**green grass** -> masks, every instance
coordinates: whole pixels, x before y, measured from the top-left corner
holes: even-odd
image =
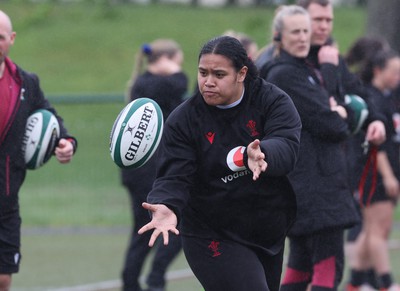
[[[129,234],[130,216],[128,195],[120,183],[119,170],[113,163],[108,151],[109,132],[116,116],[123,106],[120,102],[108,103],[56,104],[57,110],[64,118],[70,133],[77,137],[79,142],[78,152],[70,164],[61,166],[54,158],[45,166],[35,171],[29,171],[20,195],[20,200],[24,231],[22,242],[23,259],[20,274],[14,276],[13,290],[38,290],[118,279]],[[197,57],[201,45],[208,39],[232,28],[247,33],[256,40],[260,47],[269,42],[273,8],[257,8],[237,7],[213,9],[174,5],[117,5],[106,8],[96,4],[68,3],[52,5],[33,3],[21,3],[14,4],[8,2],[2,3],[0,7],[12,17],[18,35],[10,56],[25,69],[39,73],[44,91],[49,95],[70,95],[123,94],[126,82],[130,76],[135,52],[144,43],[160,37],[169,37],[180,41],[185,54],[184,70],[188,73],[192,86],[195,82]],[[365,9],[339,8],[335,12],[335,25],[334,36],[340,45],[340,50],[344,53],[354,40],[364,34]],[[168,290],[200,291],[201,287],[195,278],[171,283]],[[28,232],[39,226],[45,229],[56,228],[78,229],[78,232],[54,233]],[[392,251],[393,270],[400,270],[400,251]],[[182,254],[171,268],[175,270],[188,267]],[[123,231],[107,233],[90,232],[94,228],[122,228]],[[395,272],[396,278],[400,279],[400,274]],[[395,218],[400,219],[398,210]]]
[[[123,228],[115,229],[107,229],[99,228],[86,231],[84,229],[59,231],[46,231],[36,230],[26,233],[23,237],[23,258],[20,273],[13,277],[13,290],[17,291],[48,290],[102,282],[119,280],[125,251],[128,240],[128,230]],[[202,291],[201,286],[195,277],[179,280],[169,281],[167,291]],[[400,249],[392,249],[390,252],[393,274],[396,280],[400,283]],[[168,271],[185,270],[189,268],[182,252],[171,265]],[[150,254],[142,274],[147,274],[152,257]],[[348,279],[348,269],[346,269],[342,283],[342,287]],[[394,231],[393,238],[399,239],[400,235],[399,229]]]
[[[105,8],[100,5],[71,2],[62,4],[19,4],[2,3],[2,9],[9,13],[14,22],[14,28],[17,32],[17,39],[11,53],[12,58],[25,68],[38,73],[41,78],[43,88],[48,94],[123,92],[134,62],[134,55],[143,43],[149,42],[156,38],[165,37],[176,39],[182,46],[185,56],[184,70],[189,74],[191,83],[195,83],[197,57],[200,47],[205,41],[230,29],[247,33],[262,47],[270,40],[270,29],[274,8],[260,7],[198,8],[181,5],[115,5]],[[365,10],[360,8],[341,8],[336,10],[335,28],[334,35],[340,45],[341,50],[345,51],[353,40],[363,34],[365,15]]]
[[[78,138],[78,150],[71,163],[66,165],[61,165],[54,157],[44,166],[34,171],[28,171],[27,179],[20,193],[20,199],[23,222],[25,226],[37,225],[44,226],[61,226],[70,225],[74,226],[91,225],[125,225],[129,223],[130,219],[128,195],[120,183],[119,170],[112,160],[109,154],[109,134],[115,118],[123,106],[123,103],[107,104],[93,104],[65,105],[57,104],[57,110],[63,116],[70,133]]]
[[[129,230],[125,228],[92,228],[88,229],[71,229],[51,230],[35,229],[24,233],[22,242],[24,251],[23,258],[19,274],[13,277],[13,290],[17,291],[48,290],[78,286],[116,280],[120,279],[124,256],[129,237]],[[201,286],[195,277],[190,277],[168,283],[168,291],[201,291]],[[188,270],[188,265],[182,252],[169,267],[169,271]],[[150,252],[143,270],[142,275],[144,276],[148,273],[154,252]]]
[[[2,3],[2,9],[12,17],[17,37],[10,56],[24,68],[39,74],[44,92],[50,95],[69,95],[123,94],[126,82],[130,75],[135,52],[144,43],[160,37],[172,37],[180,42],[185,53],[184,69],[190,75],[191,84],[195,83],[197,56],[200,46],[208,39],[230,28],[250,34],[262,47],[269,39],[273,8],[236,7],[224,8],[197,8],[181,5],[117,5],[106,8],[100,5],[80,3],[43,4],[23,3],[14,4]],[[120,185],[118,169],[112,162],[108,152],[109,134],[113,121],[124,104],[116,102],[97,104],[56,104],[56,108],[63,117],[70,132],[79,139],[79,149],[71,164],[60,166],[54,158],[43,168],[29,172],[21,193],[21,206],[24,225],[58,226],[71,225],[129,225],[128,199],[124,188]],[[343,52],[354,39],[362,34],[365,11],[361,9],[337,9],[335,23],[335,36]]]

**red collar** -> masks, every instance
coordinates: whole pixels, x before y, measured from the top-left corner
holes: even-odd
[[[22,81],[19,74],[18,75],[18,70],[16,64],[12,62],[12,60],[8,57],[6,57],[5,60],[5,69],[8,69],[12,78],[16,81],[18,85],[21,85]]]

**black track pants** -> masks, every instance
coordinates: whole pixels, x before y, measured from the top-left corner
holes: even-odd
[[[183,247],[186,258],[193,272],[206,291],[219,291],[223,290],[238,291],[247,291],[251,290],[264,291],[278,291],[282,269],[283,255],[283,246],[281,252],[274,256],[269,255],[264,252],[256,251],[244,245],[231,241],[216,241],[184,236],[182,238]]]

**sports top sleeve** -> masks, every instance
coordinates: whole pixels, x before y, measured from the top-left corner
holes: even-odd
[[[269,85],[271,90],[265,94],[277,96],[273,103],[266,108],[266,118],[264,126],[264,137],[261,141],[261,147],[266,156],[266,160],[268,164],[266,174],[270,176],[282,176],[287,174],[294,168],[297,158],[299,148],[301,127],[301,122],[300,117],[291,99],[284,91],[273,85]]]
[[[148,196],[148,202],[165,204],[170,208],[180,217],[181,211],[188,202],[190,190],[193,185],[197,168],[196,163],[197,159],[195,149],[189,136],[190,132],[185,126],[186,122],[172,117],[165,125],[157,156],[158,164],[156,179],[153,185],[153,189]],[[180,118],[184,118],[185,115],[180,115]]]

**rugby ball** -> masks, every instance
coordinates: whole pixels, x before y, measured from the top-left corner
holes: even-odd
[[[156,150],[161,139],[163,128],[163,115],[160,107],[155,101],[149,98],[139,98],[134,100],[124,107],[116,119],[113,125],[110,136],[110,153],[115,164],[122,168],[138,168],[142,166],[149,160]]]
[[[54,114],[47,110],[43,109],[40,109],[33,112],[28,118],[26,124],[22,150],[25,159],[26,167],[29,169],[37,169],[47,162],[53,154],[60,135],[60,129],[58,121]]]
[[[345,95],[345,104],[347,105],[353,110],[354,114],[353,120],[351,122],[351,130],[353,134],[357,134],[364,124],[369,114],[369,112],[368,107],[366,103],[360,96],[356,95]]]

